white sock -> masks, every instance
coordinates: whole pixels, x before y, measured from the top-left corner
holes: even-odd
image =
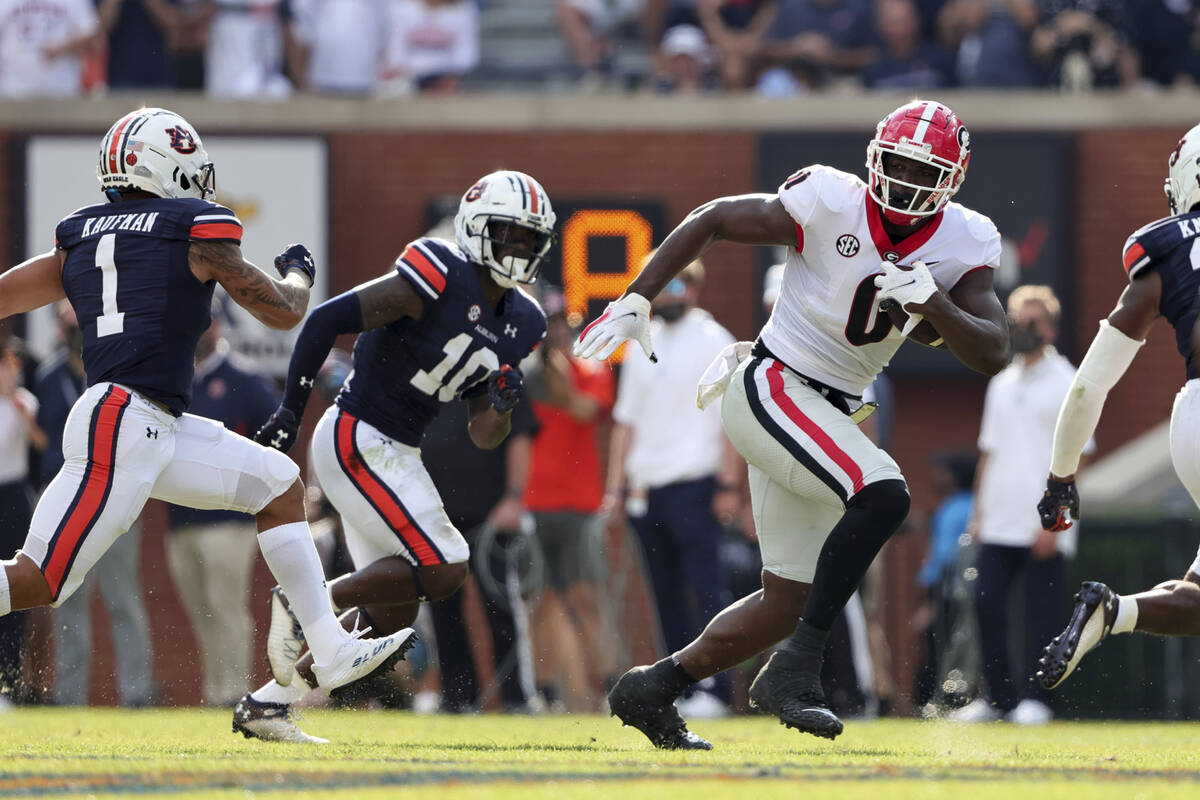
[[[0,565],[0,616],[4,616],[11,613],[11,600],[9,584],[6,569],[3,565]]]
[[[272,703],[290,705],[302,699],[312,689],[298,674],[293,676],[292,683],[286,687],[279,685],[276,681],[272,680],[259,689],[251,693],[251,698],[259,702]]]
[[[286,594],[290,608],[295,614],[304,632],[307,646],[311,651],[317,664],[328,664],[347,637],[333,612],[319,559],[307,523],[303,521],[281,525],[258,534],[260,549],[270,570]]]
[[[1118,602],[1117,613],[1111,630],[1112,634],[1131,632],[1136,628],[1138,616],[1138,605],[1136,600],[1127,596],[1118,596]]]

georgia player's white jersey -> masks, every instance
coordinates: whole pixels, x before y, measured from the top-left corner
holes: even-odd
[[[874,277],[881,274],[880,264],[884,259],[902,264],[923,260],[941,290],[950,291],[964,275],[978,268],[995,268],[1001,252],[1001,237],[991,220],[951,201],[930,223],[897,244],[884,231],[878,205],[869,197],[866,185],[853,175],[815,164],[790,176],[779,189],[778,197],[796,223],[799,246],[788,253],[779,299],[761,334],[764,344],[792,370],[858,397],[887,364],[904,339],[885,313],[878,313]]]

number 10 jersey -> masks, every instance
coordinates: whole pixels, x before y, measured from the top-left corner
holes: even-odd
[[[874,278],[882,273],[880,265],[883,259],[904,265],[923,260],[941,290],[949,292],[965,274],[978,269],[998,266],[1002,239],[991,220],[952,201],[923,227],[899,242],[893,242],[884,230],[879,208],[863,182],[850,174],[817,164],[791,175],[777,194],[796,224],[799,246],[789,251],[778,301],[760,337],[771,352],[793,370],[858,397],[881,371],[904,340],[887,315],[878,311]]]
[[[410,282],[425,304],[420,318],[405,318],[360,334],[354,346],[353,368],[336,400],[339,407],[393,439],[409,446],[418,446],[425,429],[443,403],[486,390],[485,378],[502,364],[517,365],[545,338],[546,318],[536,301],[518,288],[507,290],[496,308],[488,306],[478,269],[455,244],[441,239],[421,238],[408,245],[395,263],[395,269]]]

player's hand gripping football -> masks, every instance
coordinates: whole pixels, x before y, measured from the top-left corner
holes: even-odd
[[[881,262],[883,274],[875,277],[875,284],[878,289],[877,300],[881,308],[886,308],[888,303],[895,303],[909,314],[909,318],[901,332],[905,337],[924,319],[921,314],[908,311],[905,306],[911,303],[920,304],[926,302],[937,290],[937,286],[928,268],[922,261],[918,260],[909,267],[886,261]]]
[[[280,406],[254,435],[253,440],[260,444],[277,449],[285,453],[294,445],[299,425],[297,415],[287,408]]]
[[[650,301],[638,294],[632,292],[610,303],[601,316],[585,327],[573,348],[574,356],[606,360],[626,340],[632,339],[638,342],[649,359],[656,363],[657,357],[653,350],[650,337]]]
[[[1061,481],[1051,477],[1047,480],[1046,490],[1037,507],[1043,529],[1050,531],[1061,531],[1070,528],[1080,517],[1080,501],[1074,480]]]
[[[502,414],[510,412],[520,400],[524,392],[522,372],[518,368],[505,364],[488,375],[487,384],[490,403],[497,412]]]
[[[293,270],[299,271],[306,277],[310,289],[315,281],[315,262],[309,250],[303,244],[291,244],[281,253],[275,257],[274,264],[277,270],[282,277],[286,278],[289,272]]]

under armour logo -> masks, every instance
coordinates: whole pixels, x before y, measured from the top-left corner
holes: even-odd
[[[518,329],[514,326],[507,324],[505,326],[505,334],[513,338],[516,336]]]
[[[149,440],[150,438],[157,439],[158,435],[158,430],[147,426],[146,431],[146,436]]]
[[[310,388],[314,386],[314,381],[312,378],[301,376],[299,380],[301,388]]]
[[[271,443],[274,448],[281,450],[289,435],[285,430],[277,430],[274,436]]]

